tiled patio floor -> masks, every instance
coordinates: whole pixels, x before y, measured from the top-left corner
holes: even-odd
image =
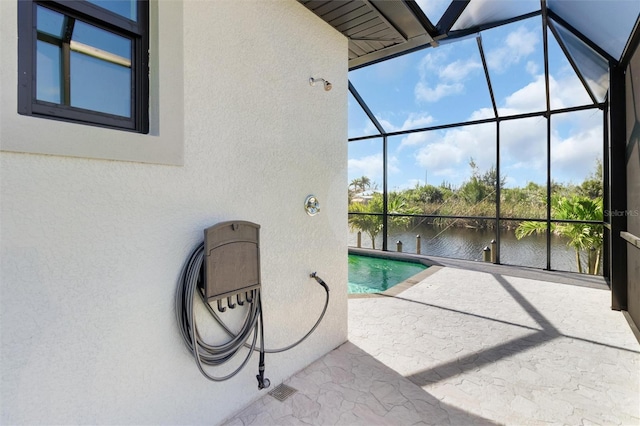
[[[341,424],[346,425],[432,425],[503,424],[640,425],[640,347],[622,313],[610,310],[610,293],[605,289],[556,283],[492,272],[480,272],[444,266],[411,288],[393,297],[355,298],[349,300],[349,341],[286,381],[298,391],[282,403],[267,394],[228,421],[229,425]]]

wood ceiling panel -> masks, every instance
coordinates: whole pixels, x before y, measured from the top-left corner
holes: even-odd
[[[361,66],[364,61],[357,58],[366,57],[376,61],[388,54],[397,54],[405,49],[414,49],[419,45],[427,44],[433,40],[406,2],[399,0],[341,0],[337,1],[309,0],[298,0],[302,4],[341,33],[349,38],[349,54],[350,66]]]

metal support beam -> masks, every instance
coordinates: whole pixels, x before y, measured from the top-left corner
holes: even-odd
[[[382,250],[387,252],[388,248],[388,175],[388,169],[387,165],[388,161],[388,155],[387,157],[388,147],[387,138],[386,134],[383,138],[383,239]]]
[[[448,33],[461,15],[471,0],[459,0],[457,1],[452,1],[436,25],[439,34],[443,35]]]
[[[495,238],[496,244],[495,263],[499,264],[501,263],[500,256],[500,227],[501,205],[501,187],[500,146],[500,123],[499,119],[496,123],[496,234]]]
[[[610,124],[609,129],[610,133],[609,142],[609,202],[610,212],[625,211],[627,207],[626,162],[626,114],[625,91],[625,78],[624,69],[618,65],[610,63],[610,87],[609,110]],[[627,249],[625,240],[620,236],[620,232],[627,230],[627,218],[623,215],[612,214],[609,218],[610,227],[609,238],[609,281],[612,299],[611,306],[612,310],[627,310]]]
[[[435,38],[438,34],[438,30],[436,28],[425,14],[420,6],[416,2],[415,0],[401,0],[413,14],[418,21],[422,26],[427,33],[431,38]]]
[[[488,88],[496,121],[496,195],[495,228],[495,238],[496,244],[495,249],[495,253],[492,252],[492,257],[494,257],[495,261],[494,263],[500,263],[500,226],[501,204],[501,178],[500,155],[500,121],[498,117],[498,111],[493,90],[486,60],[483,49],[481,35],[476,38]]]
[[[603,211],[611,211],[610,204],[610,175],[609,144],[609,124],[608,120],[609,114],[609,110],[608,103],[605,103],[603,110],[603,177]],[[611,237],[609,217],[604,216],[603,237],[603,275],[608,282],[610,278],[610,247]]]
[[[384,129],[370,109],[366,103],[362,98],[350,81],[348,81],[348,88],[360,106],[382,136],[385,132]]]
[[[479,35],[476,39],[483,67],[488,88],[494,112],[494,115],[497,119],[498,115],[498,111],[493,90],[486,60],[482,44],[482,39]]]
[[[548,46],[547,31],[547,15],[546,0],[541,0],[542,22],[542,28],[544,63],[545,85],[546,113],[546,119],[547,131],[546,138],[547,154],[546,161],[547,171],[547,184],[546,205],[547,209],[546,213],[547,217],[546,248],[546,269],[551,270],[551,181],[551,113],[550,98],[549,75]]]

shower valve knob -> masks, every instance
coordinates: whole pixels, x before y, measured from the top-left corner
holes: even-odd
[[[320,204],[317,198],[313,195],[309,195],[305,200],[305,209],[308,215],[313,216],[317,215],[319,213],[320,209]]]

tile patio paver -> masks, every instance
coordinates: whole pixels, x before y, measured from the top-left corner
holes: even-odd
[[[394,297],[355,298],[349,300],[349,341],[284,382],[297,389],[297,393],[282,403],[267,394],[225,423],[231,425],[279,425],[283,424],[350,425],[386,424],[390,425],[545,424],[563,424],[640,425],[640,347],[622,314],[609,309],[610,294],[607,290],[548,282],[534,279],[445,267]]]

